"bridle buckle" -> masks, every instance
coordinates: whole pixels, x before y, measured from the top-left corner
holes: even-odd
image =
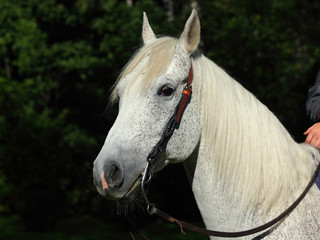
[[[149,199],[148,198],[146,193],[145,186],[147,184],[151,181],[153,173],[152,160],[154,159],[148,158],[146,166],[143,173],[142,172],[141,187],[141,192],[144,199],[147,205],[147,211],[151,216],[152,214],[152,212],[151,211],[154,206],[154,204],[150,203]]]

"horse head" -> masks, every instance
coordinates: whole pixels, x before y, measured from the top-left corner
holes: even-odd
[[[119,112],[117,118],[107,136],[104,144],[94,163],[93,175],[95,184],[100,194],[115,200],[132,198],[137,187],[141,181],[141,176],[145,168],[148,155],[161,137],[170,118],[173,114],[181,98],[182,93],[189,76],[194,54],[197,50],[200,39],[200,22],[196,11],[194,10],[187,21],[184,29],[179,39],[167,37],[157,38],[150,26],[146,14],[144,13],[142,32],[142,36],[144,44],[124,69],[114,87],[111,100],[119,102]],[[176,129],[158,160],[154,170],[159,171],[164,168],[167,164],[181,162],[189,158],[198,146],[200,137],[199,102],[197,98],[198,90],[195,82],[193,96],[185,111],[178,129]]]

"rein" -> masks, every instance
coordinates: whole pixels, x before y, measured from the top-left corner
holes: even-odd
[[[320,165],[319,163],[311,179],[305,189],[299,197],[283,212],[277,217],[263,225],[252,229],[238,232],[225,232],[210,230],[193,225],[179,220],[171,216],[165,212],[155,207],[154,204],[147,204],[147,210],[150,215],[154,214],[171,223],[173,223],[179,226],[182,234],[187,234],[183,231],[185,229],[205,235],[226,238],[233,238],[242,237],[258,233],[268,229],[278,223],[286,217],[296,208],[306,195],[310,189],[313,185],[320,171]],[[272,231],[268,231],[263,233],[262,232],[263,238]]]
[[[258,227],[243,231],[235,232],[223,232],[205,229],[179,220],[171,216],[165,212],[155,207],[155,205],[149,201],[146,192],[145,187],[152,179],[154,168],[160,156],[165,150],[168,142],[172,136],[175,129],[178,129],[181,121],[182,116],[186,108],[190,101],[192,93],[193,69],[192,63],[190,69],[190,70],[186,86],[185,86],[180,100],[175,109],[174,113],[167,123],[160,139],[156,145],[152,149],[147,158],[147,163],[142,175],[141,184],[141,192],[147,206],[147,212],[151,215],[156,215],[169,222],[179,226],[182,234],[185,234],[184,229],[187,229],[191,231],[210,236],[226,238],[234,238],[246,236],[258,233],[267,230],[257,237],[257,238],[261,239],[271,232],[271,227],[278,223],[286,217],[296,208],[306,195],[313,185],[320,171],[320,165],[319,163],[311,179],[306,187],[299,197],[283,212],[278,216],[272,220]]]

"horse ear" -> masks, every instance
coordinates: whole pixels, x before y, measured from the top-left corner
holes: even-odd
[[[200,22],[197,11],[194,8],[190,16],[185,25],[184,31],[183,32],[179,40],[182,45],[183,45],[188,54],[190,54],[196,50],[200,41]]]
[[[143,21],[142,32],[142,36],[144,44],[147,44],[156,39],[156,37],[151,27],[150,26],[147,16],[145,12],[143,12]]]

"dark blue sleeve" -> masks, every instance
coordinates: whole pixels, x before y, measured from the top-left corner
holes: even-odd
[[[316,77],[315,85],[309,89],[308,95],[308,99],[306,104],[306,108],[307,114],[311,120],[315,122],[319,122],[320,120],[320,77],[320,71],[319,71]]]

